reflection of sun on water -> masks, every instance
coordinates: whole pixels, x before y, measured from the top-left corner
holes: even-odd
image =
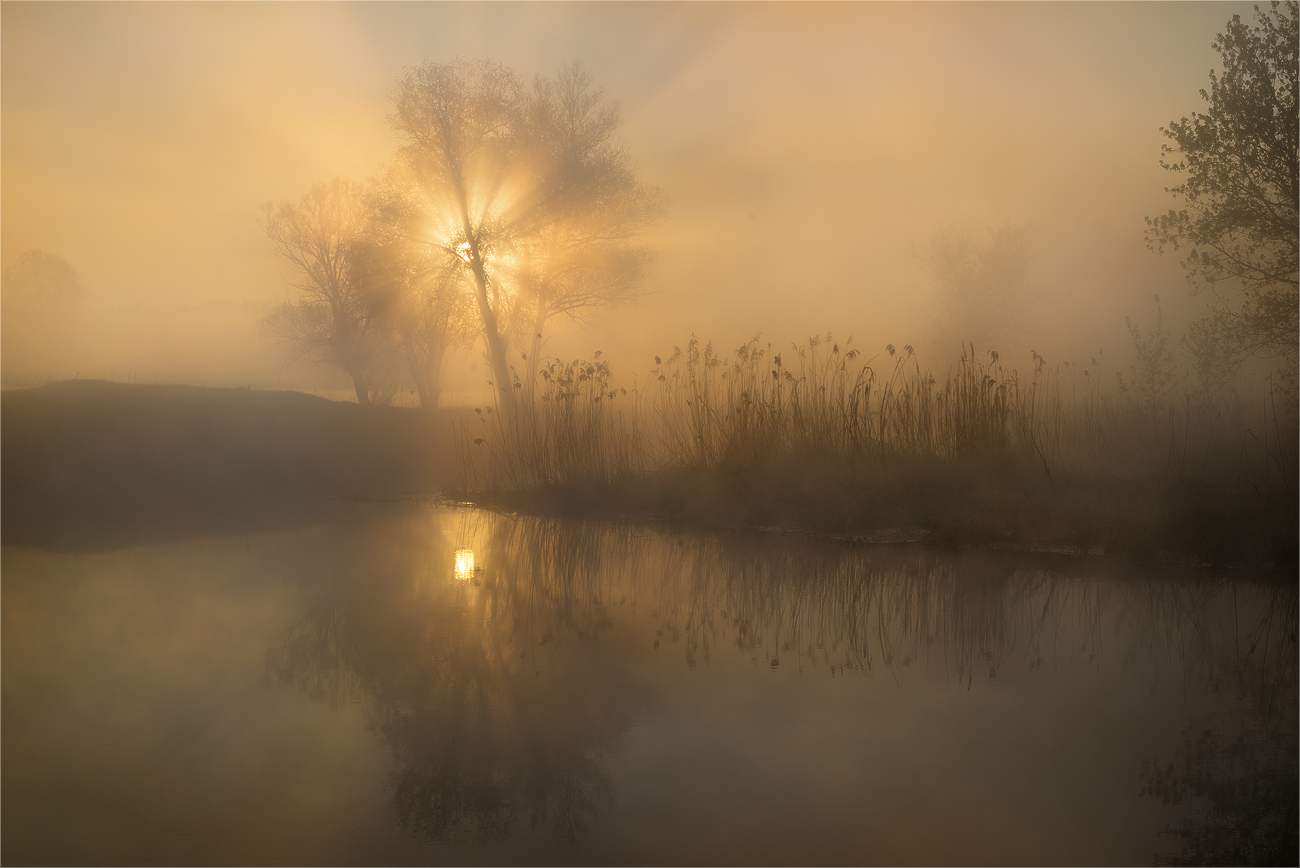
[[[474,570],[474,552],[470,549],[463,549],[455,552],[455,560],[454,575],[457,580],[462,581],[468,581],[473,578]]]

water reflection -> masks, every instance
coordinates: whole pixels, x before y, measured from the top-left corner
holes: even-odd
[[[575,843],[616,796],[611,768],[630,728],[669,702],[646,664],[647,655],[675,654],[685,667],[709,666],[723,654],[765,671],[886,680],[901,687],[937,680],[966,691],[1035,673],[1109,669],[1139,679],[1148,695],[1169,695],[1186,708],[1187,726],[1175,756],[1154,756],[1135,770],[1134,791],[1187,809],[1171,831],[1185,850],[1157,855],[1163,861],[1265,862],[1294,854],[1296,835],[1296,588],[1177,571],[1169,573],[1054,558],[855,547],[757,536],[693,535],[606,524],[504,516],[463,510],[436,511],[339,544],[311,609],[267,654],[268,677],[334,707],[358,702],[396,762],[390,797],[403,826],[422,841],[473,845],[508,839],[523,824],[550,829],[560,841]]]
[[[591,637],[608,621],[597,606],[586,608],[561,595],[546,595],[537,582],[521,582],[507,572],[476,569],[464,542],[435,532],[420,539],[380,537],[335,565],[314,608],[268,654],[268,674],[278,684],[292,684],[329,706],[362,701],[374,731],[393,752],[398,768],[390,787],[400,822],[421,840],[449,843],[484,843],[505,838],[522,820],[550,827],[564,840],[575,840],[612,791],[604,762],[629,724],[651,702],[647,687],[623,673],[616,643],[602,649],[602,655],[564,654],[562,636]]]
[[[455,551],[455,558],[454,575],[457,580],[464,581],[469,581],[473,579],[475,571],[473,550],[467,549],[464,549]]]
[[[1230,692],[1243,702],[1234,708],[1195,715],[1188,721],[1172,757],[1151,757],[1141,768],[1142,793],[1170,804],[1194,803],[1194,810],[1165,832],[1179,841],[1181,850],[1158,859],[1160,865],[1292,865],[1300,861],[1300,829],[1297,822],[1297,794],[1300,784],[1297,774],[1296,673],[1296,587],[1269,589],[1244,616],[1233,618],[1231,635],[1225,630],[1196,630],[1191,641],[1213,640],[1232,645],[1213,656],[1225,665],[1204,667],[1201,677],[1211,690]],[[1207,607],[1181,610],[1178,623],[1197,621]],[[1230,599],[1233,612],[1241,615],[1236,587],[1220,592]],[[1219,611],[1228,611],[1226,599]]]

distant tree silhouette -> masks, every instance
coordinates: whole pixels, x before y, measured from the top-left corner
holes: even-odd
[[[69,367],[68,343],[86,292],[73,266],[63,256],[38,250],[27,250],[15,256],[7,257],[7,264],[0,276],[0,344],[3,348],[3,367],[7,385],[50,379],[55,371]]]
[[[1257,26],[1250,28],[1235,14],[1212,44],[1222,59],[1223,73],[1210,72],[1210,91],[1200,91],[1209,106],[1161,130],[1173,143],[1162,146],[1162,167],[1185,176],[1183,182],[1166,190],[1184,201],[1186,208],[1146,220],[1148,245],[1156,251],[1187,249],[1183,264],[1196,292],[1210,287],[1216,295],[1209,314],[1192,325],[1187,341],[1201,368],[1222,367],[1234,369],[1248,357],[1284,357],[1295,368],[1297,342],[1298,256],[1297,230],[1299,197],[1297,182],[1300,154],[1297,149],[1297,3],[1272,3],[1267,13],[1254,6]]]
[[[1018,322],[1029,299],[1027,279],[1029,258],[1028,228],[1010,223],[989,230],[987,241],[982,243],[969,233],[944,230],[933,235],[922,257],[928,270],[941,286],[939,327],[941,339],[953,342],[972,341],[988,348],[1015,335]]]
[[[44,316],[65,314],[76,307],[84,300],[85,290],[74,267],[62,256],[37,250],[27,250],[17,256],[0,277],[0,299],[5,315],[16,315],[22,317],[33,315]]]
[[[389,318],[401,364],[410,374],[422,406],[431,410],[437,407],[442,388],[443,365],[448,351],[467,343],[475,336],[474,317],[469,304],[470,297],[464,290],[463,273],[444,262],[429,263],[420,259],[399,260],[400,274],[394,305],[390,310]]]
[[[351,378],[359,404],[369,405],[376,396],[371,376],[388,340],[380,302],[367,290],[365,256],[372,243],[374,202],[362,185],[338,179],[314,186],[297,201],[265,204],[263,226],[275,250],[291,262],[302,279],[294,284],[302,293],[298,301],[286,303],[263,322],[266,329],[297,348],[300,355],[310,354],[323,361],[337,366]]]
[[[390,176],[372,187],[373,215],[369,241],[359,247],[360,281],[388,332],[394,357],[411,378],[423,408],[436,409],[441,391],[443,363],[448,352],[471,341],[477,333],[471,297],[466,291],[464,270],[452,264],[444,255],[412,240],[420,215],[400,181]]]

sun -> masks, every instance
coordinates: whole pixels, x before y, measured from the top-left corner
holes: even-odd
[[[475,571],[474,560],[474,551],[469,549],[455,551],[455,557],[454,576],[459,581],[470,581],[473,577]]]

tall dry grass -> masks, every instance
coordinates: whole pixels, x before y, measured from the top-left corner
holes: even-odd
[[[568,362],[552,360],[538,370],[536,388],[530,392],[516,384],[517,400],[512,404],[473,408],[474,418],[465,422],[459,431],[458,456],[464,490],[512,491],[534,486],[584,482],[612,483],[649,472],[653,467],[635,419],[635,392],[611,386],[611,369],[598,350],[594,359]]]
[[[826,334],[779,352],[753,339],[726,357],[694,338],[666,358],[656,357],[647,382],[619,388],[605,359],[553,361],[540,370],[532,398],[507,407],[480,407],[462,432],[459,455],[465,490],[516,491],[532,487],[581,483],[614,484],[673,468],[740,476],[784,463],[816,459],[855,468],[911,463],[978,466],[997,472],[1040,475],[1048,483],[1065,475],[1211,482],[1241,490],[1295,492],[1297,430],[1294,397],[1266,384],[1253,399],[1238,392],[1215,398],[1142,389],[1118,376],[1111,386],[1100,363],[1053,365],[1035,351],[1026,372],[1007,366],[996,352],[981,354],[966,346],[957,362],[938,374],[923,367],[910,345],[866,359],[859,350]]]

